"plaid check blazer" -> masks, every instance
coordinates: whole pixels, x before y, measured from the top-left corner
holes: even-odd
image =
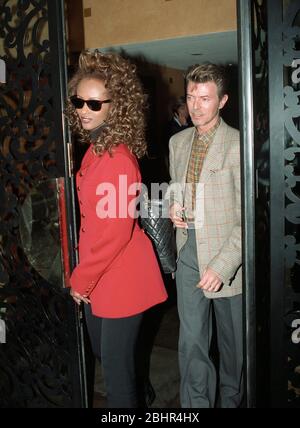
[[[240,182],[240,145],[239,132],[222,121],[208,149],[200,175],[199,182],[203,187],[200,199],[201,207],[203,214],[203,221],[195,229],[197,245],[197,253],[201,277],[205,269],[209,267],[220,276],[223,282],[222,288],[217,293],[204,292],[207,298],[231,297],[240,294],[242,290],[242,258],[241,235],[241,205]],[[171,184],[180,183],[180,185],[171,186],[167,196],[171,203],[176,200],[189,211],[193,200],[186,195],[186,179],[189,160],[196,129],[192,127],[176,134],[170,139],[170,168]],[[187,239],[187,231],[183,229],[177,229],[176,234],[178,256]]]

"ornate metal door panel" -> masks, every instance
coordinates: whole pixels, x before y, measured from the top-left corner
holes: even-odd
[[[299,229],[300,219],[300,96],[300,6],[299,1],[277,1],[275,6],[273,1],[268,3],[269,71],[270,139],[270,218],[271,238],[270,242],[271,270],[271,353],[272,357],[271,374],[271,404],[276,407],[282,404],[294,407],[300,407],[300,276],[299,268],[300,260],[300,233]]]
[[[75,256],[73,249],[75,245],[72,181],[68,177],[65,123],[62,116],[63,100],[66,90],[66,75],[63,0],[0,0],[0,54],[6,65],[6,84],[0,84],[0,344],[0,407],[86,407],[85,376],[83,368],[83,340],[79,314],[64,287],[64,276],[74,264]],[[63,263],[61,241],[68,257]],[[61,228],[63,219],[68,226],[67,233]],[[63,181],[57,177],[66,177]]]
[[[298,0],[262,0],[248,1],[240,0],[239,5],[240,35],[241,91],[242,99],[243,121],[242,133],[244,170],[249,173],[244,175],[244,236],[246,273],[245,277],[246,351],[248,407],[300,407],[300,239],[299,229],[300,197],[299,179],[300,155],[300,5]]]

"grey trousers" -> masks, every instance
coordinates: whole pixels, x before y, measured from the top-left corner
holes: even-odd
[[[219,355],[220,359],[219,382],[220,408],[236,408],[241,404],[243,393],[243,381],[242,377],[243,357],[242,295],[227,298],[207,299],[202,290],[196,287],[200,279],[197,257],[195,234],[195,230],[189,230],[188,241],[180,252],[176,277],[178,301],[178,309],[180,321],[179,351],[179,363],[181,379],[180,394],[182,408],[213,408],[215,404],[217,381],[216,369],[210,358],[210,347],[212,335],[212,310],[214,310],[216,320]]]

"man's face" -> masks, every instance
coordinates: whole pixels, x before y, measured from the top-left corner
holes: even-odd
[[[187,89],[187,106],[192,121],[195,127],[197,127],[198,131],[205,132],[212,128],[217,123],[219,116],[219,110],[223,108],[229,96],[225,95],[220,99],[219,97],[217,85],[211,81],[212,82],[200,83],[188,82]]]
[[[186,104],[185,104],[183,105],[182,105],[178,108],[177,113],[178,111],[178,116],[179,116],[186,119],[188,118],[188,112]]]

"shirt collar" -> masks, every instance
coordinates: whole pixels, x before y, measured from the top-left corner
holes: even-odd
[[[203,133],[200,134],[197,129],[197,134],[198,138],[202,138],[205,137],[210,139],[213,138],[217,130],[220,125],[221,121],[221,119],[219,116],[218,120],[214,126],[207,131]]]

